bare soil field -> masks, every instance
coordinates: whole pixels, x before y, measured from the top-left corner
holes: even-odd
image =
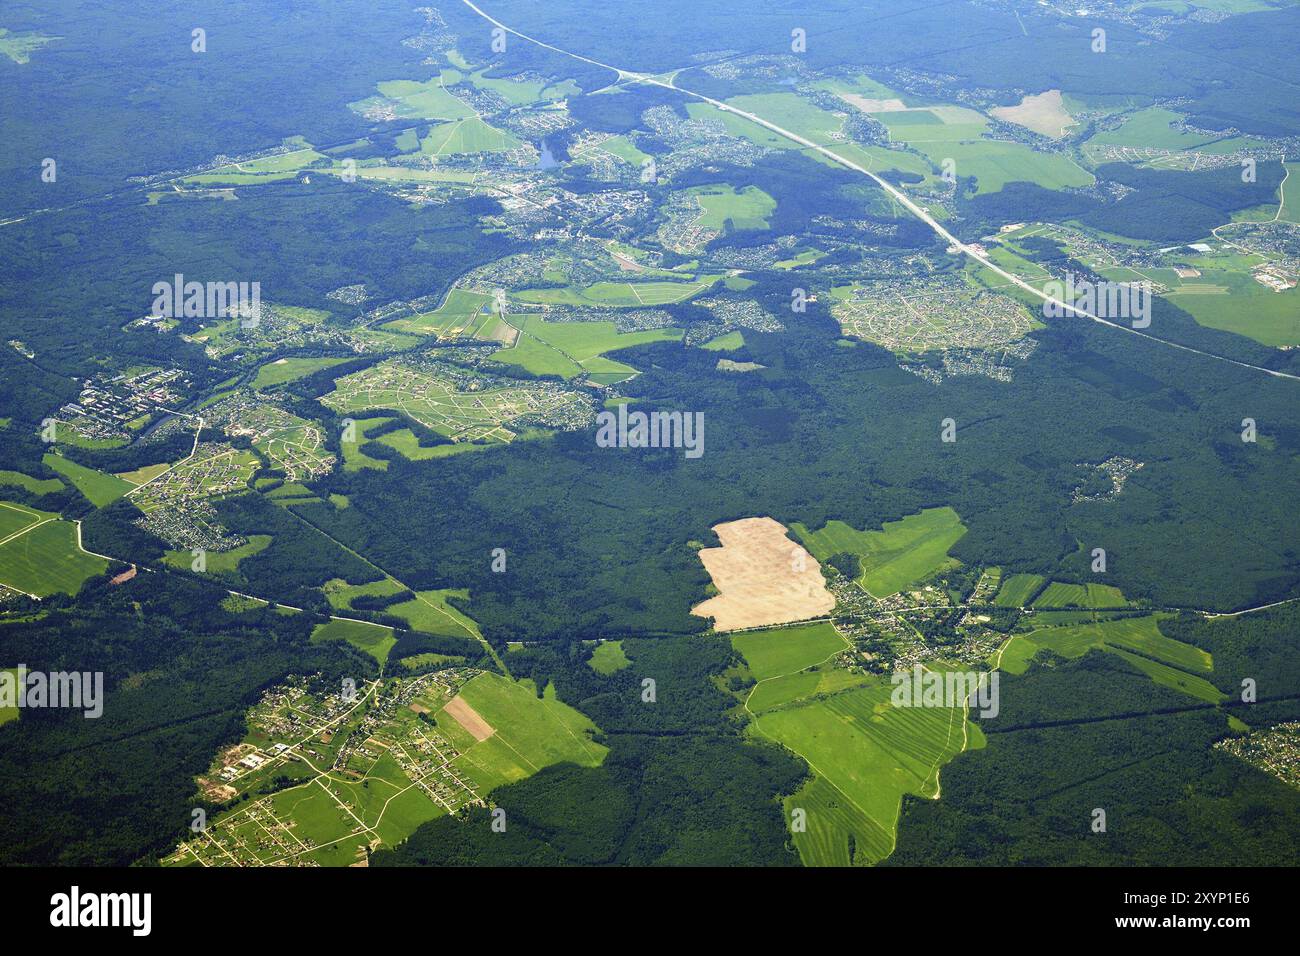
[[[823,616],[834,607],[835,599],[826,588],[818,563],[803,547],[788,537],[786,528],[770,517],[754,517],[714,525],[713,529],[722,543],[721,547],[700,550],[699,556],[720,594],[697,605],[690,611],[694,615],[713,618],[715,630],[726,631],[788,623]]]
[[[895,98],[884,99],[870,98],[856,93],[839,93],[840,98],[863,112],[870,113],[904,111],[908,109],[901,99]]]
[[[1069,127],[1075,125],[1075,121],[1064,107],[1060,90],[1049,90],[1040,94],[1025,96],[1018,106],[993,108],[990,112],[995,118],[1022,126],[1042,135],[1058,139],[1064,136]]]
[[[478,741],[482,741],[493,735],[496,731],[473,708],[468,702],[459,696],[454,698],[446,704],[444,710],[449,714],[467,731]]]

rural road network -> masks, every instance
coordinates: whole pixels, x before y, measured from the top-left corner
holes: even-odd
[[[673,81],[642,73],[623,69],[561,48],[518,31],[490,15],[470,0],[461,1],[488,22],[510,34],[533,44],[580,61],[615,72],[619,79],[662,87],[707,103],[722,111],[739,116],[820,154],[840,165],[870,178],[900,204],[958,250],[1006,280],[1045,302],[1101,324],[1169,347],[1276,377],[1300,381],[1300,376],[1255,365],[1160,338],[1109,320],[1059,300],[999,266],[984,253],[959,240],[928,212],[899,189],[872,171],[835,153],[830,149],[761,117],[705,95],[677,86]]]

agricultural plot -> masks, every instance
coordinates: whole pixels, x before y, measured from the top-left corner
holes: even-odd
[[[318,161],[325,160],[325,156],[310,147],[275,154],[265,157],[222,166],[208,172],[186,177],[182,182],[186,184],[203,186],[238,185],[252,185],[293,179],[305,168]]]
[[[331,607],[337,611],[348,611],[353,609],[352,604],[354,600],[363,597],[388,597],[402,592],[403,586],[398,582],[390,578],[382,578],[379,580],[362,584],[351,584],[342,579],[333,579],[325,583],[321,589]]]
[[[635,308],[684,302],[712,287],[723,276],[715,275],[692,280],[687,278],[679,281],[599,282],[583,288],[572,286],[560,289],[529,289],[514,293],[510,296],[520,302],[544,305],[562,305],[595,308]]]
[[[935,178],[929,162],[914,153],[877,146],[865,146],[852,142],[844,132],[845,115],[824,110],[796,94],[783,92],[746,95],[729,98],[727,104],[762,117],[828,149],[831,153],[879,174],[894,172],[918,175],[931,183]],[[807,149],[799,144],[731,111],[724,111],[710,104],[687,103],[687,112],[693,118],[718,122],[731,134],[771,149]],[[835,161],[813,151],[808,157],[824,165],[839,166]]]
[[[79,464],[59,455],[50,453],[42,457],[44,463],[66,478],[96,507],[103,507],[130,491],[133,485],[119,477],[103,473]]]
[[[494,297],[489,293],[454,287],[448,294],[446,300],[435,310],[385,323],[384,327],[407,333],[436,336],[440,339],[475,339],[503,341],[507,344],[514,338],[504,334],[503,324],[493,308]]]
[[[739,330],[733,330],[706,342],[699,347],[709,351],[734,351],[744,346],[745,342],[743,335]]]
[[[553,84],[542,78],[529,78],[522,75],[510,77],[485,77],[486,70],[478,70],[468,76],[467,80],[476,87],[496,93],[512,106],[523,106],[560,100],[571,95],[576,95],[581,91],[573,80],[566,79]]]
[[[1045,579],[1039,575],[1019,573],[1008,576],[1003,581],[992,603],[998,607],[1007,607],[1020,608],[1029,606],[1030,599],[1034,597],[1044,585]]]
[[[1300,162],[1287,162],[1285,166],[1287,174],[1279,190],[1279,207],[1277,213],[1278,221],[1300,224]]]
[[[862,674],[839,666],[832,662],[828,661],[806,669],[765,679],[757,683],[745,702],[746,709],[752,714],[758,715],[768,711],[782,708],[803,700],[818,698],[869,684],[874,679]],[[845,650],[847,645],[841,644],[839,651]]]
[[[995,118],[1024,127],[1049,138],[1058,139],[1063,138],[1071,127],[1077,125],[1077,121],[1070,115],[1063,102],[1061,90],[1049,90],[1039,94],[1023,96],[1021,103],[1014,106],[993,108],[990,112]]]
[[[0,544],[0,584],[37,597],[45,597],[57,593],[76,594],[87,579],[104,572],[108,565],[107,559],[85,552],[80,546],[77,524],[42,515],[39,520],[27,522],[25,527],[7,535]]]
[[[421,150],[425,155],[440,156],[471,153],[502,152],[520,147],[522,143],[509,133],[493,128],[476,115],[432,127],[420,143]]]
[[[343,358],[315,358],[295,357],[293,358],[282,358],[260,367],[252,383],[252,387],[257,390],[282,384],[305,377],[322,369],[331,367],[345,361]]]
[[[892,685],[882,678],[871,683],[822,698],[792,704],[756,715],[753,725],[757,732],[797,753],[813,770],[813,778],[784,802],[788,820],[796,809],[806,814],[806,831],[793,833],[795,845],[806,865],[874,864],[892,853],[903,794],[937,798],[940,768],[965,748],[968,740],[964,707],[895,707],[891,702]]]
[[[832,290],[832,314],[840,324],[844,335],[869,340],[901,354],[914,354],[945,348],[995,348],[1021,339],[1035,327],[1034,319],[1025,306],[1009,295],[980,287],[960,276],[910,280],[838,287]]]
[[[463,442],[426,445],[408,427],[383,434],[377,439],[378,443],[390,447],[409,460],[416,461],[423,461],[441,458],[472,451],[480,450],[483,446]]]
[[[454,95],[445,87],[460,80],[460,74],[453,70],[444,70],[441,75],[426,81],[396,80],[377,84],[378,95],[349,105],[352,109],[371,120],[416,119],[451,121],[467,119],[475,115],[473,108],[464,100]]]
[[[9,470],[0,470],[0,486],[6,485],[21,488],[35,495],[42,495],[59,491],[65,487],[62,481],[58,478],[38,479],[21,472]]]
[[[693,615],[712,618],[715,631],[726,631],[762,627],[810,619],[829,613],[835,605],[834,596],[827,590],[818,565],[804,548],[789,538],[785,527],[770,517],[756,517],[727,522],[712,526],[722,547],[701,549],[698,554],[719,593],[690,609]]]
[[[818,561],[824,561],[835,554],[847,551],[859,557],[863,572],[859,582],[873,597],[885,597],[921,583],[937,572],[958,565],[957,560],[948,556],[948,551],[967,532],[957,513],[949,507],[927,509],[894,522],[886,522],[880,531],[870,530],[858,531],[842,521],[831,521],[815,533],[797,522],[792,528]]]
[[[365,468],[386,471],[389,463],[386,459],[369,456],[362,451],[362,446],[368,442],[369,433],[394,420],[390,417],[379,417],[358,420],[355,422],[356,430],[356,441],[340,443],[345,471],[355,471]]]
[[[854,76],[819,79],[810,84],[813,88],[833,93],[861,112],[871,113],[904,110],[915,107],[915,99],[899,92],[864,74]]]
[[[170,466],[169,462],[162,462],[146,466],[127,472],[117,473],[117,477],[136,487],[148,483],[167,471]]]
[[[746,632],[732,636],[731,642],[736,651],[744,657],[755,680],[761,682],[806,670],[815,666],[849,645],[828,621],[813,624]]]
[[[207,573],[237,575],[239,562],[245,558],[257,554],[269,547],[273,539],[268,535],[250,535],[245,543],[226,551],[217,551],[204,554],[204,571]],[[182,569],[193,568],[194,556],[190,550],[181,549],[165,552],[163,562],[171,567]]]
[[[1247,336],[1265,345],[1280,347],[1300,345],[1300,286],[1291,285],[1300,279],[1300,233],[1292,223],[1270,221],[1279,209],[1265,206],[1266,221],[1238,221],[1218,227],[1205,243],[1156,249],[1057,224],[1033,223],[1001,235],[999,249],[1016,250],[1020,239],[1041,236],[1062,244],[1071,255],[1106,279],[1116,283],[1148,282],[1152,293],[1163,297],[1189,313],[1200,325]],[[1020,267],[1011,270],[1041,287],[1041,277]],[[1008,263],[990,252],[1001,266]]]
[[[518,383],[454,372],[432,364],[419,367],[396,360],[389,360],[338,380],[334,391],[321,398],[322,404],[344,414],[376,409],[396,409],[453,441],[510,442],[517,436],[507,425],[522,422],[574,427],[586,422],[591,414],[585,398],[564,387],[547,383]]]
[[[878,863],[893,851],[898,816],[903,794],[937,798],[940,767],[968,746],[979,746],[983,736],[966,722],[964,706],[895,707],[890,680],[839,667],[840,654],[851,646],[831,623],[820,623],[739,634],[731,639],[756,682],[744,700],[753,731],[786,747],[806,761],[813,775],[800,790],[785,800],[786,817],[792,824],[792,838],[804,864],[812,866]],[[951,509],[934,509],[886,526],[883,532],[858,532],[838,521],[814,534],[796,530],[819,558],[847,550],[880,559],[877,569],[889,567],[890,562],[913,560],[913,576],[926,577],[964,529]]]
[[[874,115],[889,131],[891,138],[921,152],[934,166],[942,168],[949,160],[958,179],[975,178],[978,193],[998,192],[1010,181],[1031,182],[1048,189],[1090,186],[1095,177],[1065,154],[1041,152],[1019,142],[986,138],[989,133],[987,118],[973,110],[954,106],[941,106],[920,110],[882,112]]]
[[[460,169],[431,168],[402,165],[390,165],[380,161],[375,162],[368,161],[353,168],[339,163],[321,171],[332,175],[355,174],[357,179],[385,183],[395,183],[465,185],[474,184],[480,177],[478,173]]]
[[[601,167],[612,171],[617,169],[620,164],[625,164],[639,169],[651,156],[637,148],[627,135],[613,136],[601,133],[592,133],[580,138],[569,147],[570,160],[576,164]]]
[[[412,600],[390,605],[385,612],[407,621],[412,630],[428,633],[472,638],[481,642],[482,638],[476,622],[450,604],[447,599],[453,596],[462,601],[469,600],[469,591],[462,589],[443,589],[416,592]]]
[[[21,533],[36,524],[44,520],[49,520],[57,516],[49,513],[36,511],[25,506],[14,503],[0,501],[0,543]]]
[[[549,322],[539,315],[519,313],[508,318],[520,332],[514,345],[494,353],[492,361],[507,365],[515,365],[535,375],[556,375],[570,379],[584,374],[599,384],[611,384],[628,379],[638,373],[634,367],[607,357],[605,353],[648,343],[680,340],[684,334],[681,328],[661,328],[621,333],[613,321]]]
[[[387,662],[389,652],[397,642],[394,630],[390,627],[351,620],[332,620],[318,625],[314,628],[310,639],[314,642],[344,641],[374,658],[381,666]]]
[[[1094,583],[1080,584],[1071,584],[1052,581],[1033,602],[1033,608],[1082,608],[1091,609],[1128,607],[1129,603],[1118,588],[1112,586]]]
[[[1187,279],[1176,278],[1169,283],[1165,298],[1190,314],[1201,325],[1246,336],[1268,346],[1293,347],[1300,345],[1300,285],[1281,286],[1300,280],[1300,261],[1295,257],[1245,255],[1236,250],[1224,248],[1211,254],[1187,257],[1186,264],[1198,274]],[[1269,287],[1262,278],[1279,284]],[[1233,241],[1251,241],[1239,239],[1234,235]]]
[[[481,739],[444,710],[438,717],[439,726],[454,723],[445,732],[463,753],[451,763],[478,792],[489,793],[498,786],[525,778],[549,765],[566,762],[589,767],[599,766],[609,749],[590,740],[597,728],[586,716],[557,700],[554,684],[548,684],[541,699],[531,681],[516,682],[491,673],[481,673],[463,687],[459,696],[491,732]]]
[[[1189,131],[1178,128],[1186,119],[1183,115],[1166,108],[1153,106],[1129,113],[1117,127],[1098,132],[1085,143],[1085,151],[1092,153],[1100,146],[1133,147],[1149,147],[1173,150],[1192,150],[1214,138],[1203,133]]]
[[[1000,656],[999,666],[1011,673],[1023,673],[1032,658],[1043,648],[1068,658],[1079,657],[1093,649],[1117,654],[1146,674],[1156,683],[1211,703],[1218,703],[1225,696],[1204,677],[1214,669],[1211,654],[1198,648],[1167,637],[1159,631],[1158,622],[1168,615],[1152,614],[1144,616],[1101,621],[1038,629],[1026,635],[1017,635],[1010,639]]]

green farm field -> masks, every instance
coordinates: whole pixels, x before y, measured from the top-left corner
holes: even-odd
[[[481,639],[480,633],[474,621],[448,603],[449,596],[465,601],[469,599],[469,591],[453,589],[418,591],[413,600],[390,605],[385,612],[405,619],[413,630],[429,633]]]
[[[367,443],[368,433],[392,421],[391,417],[375,417],[377,418],[357,419],[356,424],[356,442],[344,442],[340,445],[343,457],[343,466],[345,471],[356,471],[366,468],[378,470],[387,470],[389,462],[385,459],[372,457],[361,451],[363,445]]]
[[[1039,575],[1019,573],[1007,576],[1001,581],[1001,586],[992,602],[996,607],[1026,607],[1045,582],[1045,578]]]
[[[894,171],[917,175],[933,181],[933,172],[926,159],[911,153],[874,146],[862,146],[836,138],[845,121],[792,93],[780,92],[744,95],[728,99],[728,103],[764,118],[831,151],[835,155],[879,173]],[[688,115],[720,122],[731,133],[772,149],[805,149],[800,144],[732,112],[725,112],[710,104],[687,103]],[[838,166],[835,161],[819,153],[812,152],[810,158],[825,165]]]
[[[487,321],[495,319],[490,309],[493,296],[454,287],[448,294],[445,301],[435,310],[386,323],[384,327],[419,334],[433,334],[441,337],[456,336],[474,337]]]
[[[689,193],[697,199],[703,211],[699,221],[700,226],[710,229],[723,230],[729,221],[736,230],[761,230],[769,227],[769,217],[776,208],[776,201],[761,189],[749,185],[738,190],[729,186],[707,186],[693,189]]]
[[[35,495],[42,495],[59,491],[65,486],[59,478],[38,479],[21,472],[9,470],[0,470],[0,486],[6,485],[21,488]],[[0,538],[4,537],[0,533]]]
[[[601,765],[608,750],[590,739],[597,727],[590,719],[557,699],[553,684],[548,684],[543,697],[539,698],[531,681],[516,682],[491,673],[482,673],[466,684],[459,695],[491,726],[493,733],[483,741],[476,741],[445,709],[437,714],[438,725],[462,752],[452,763],[480,792],[487,793],[499,786],[525,778],[552,764],[567,762],[589,767]]]
[[[1091,609],[1128,607],[1129,603],[1118,588],[1108,585],[1094,583],[1074,584],[1052,581],[1033,601],[1033,608],[1066,608],[1073,607]]]
[[[828,659],[849,645],[830,623],[820,623],[733,635],[731,644],[744,659],[755,684],[744,700],[753,732],[785,746],[807,762],[812,773],[810,780],[784,803],[788,821],[797,808],[806,813],[806,830],[793,832],[794,843],[806,865],[817,866],[878,862],[892,852],[900,802],[904,792],[928,797],[937,794],[939,768],[971,741],[962,708],[897,708],[891,702],[893,687],[887,678],[854,673],[831,664]]]
[[[362,584],[351,584],[341,579],[333,579],[322,585],[322,591],[332,608],[339,611],[351,610],[353,600],[362,597],[388,597],[402,592],[402,585],[391,578],[383,578],[379,580]]]
[[[340,358],[312,358],[297,357],[293,358],[283,358],[260,367],[252,383],[254,389],[261,389],[297,380],[322,369],[331,367],[347,360]]]
[[[204,186],[221,185],[251,185],[288,180],[296,177],[301,170],[326,157],[308,147],[258,159],[222,166],[209,172],[187,177],[182,181],[187,184]]]
[[[508,317],[520,333],[513,347],[498,350],[491,359],[501,364],[516,365],[535,375],[557,375],[571,379],[583,373],[602,376],[601,382],[616,381],[631,377],[637,370],[630,365],[605,357],[604,353],[647,343],[680,340],[684,331],[675,327],[624,333],[618,331],[613,321],[574,322],[548,322],[540,316],[519,314]]]
[[[1023,673],[1038,650],[1047,649],[1066,658],[1076,658],[1094,649],[1115,653],[1148,675],[1154,682],[1210,703],[1219,703],[1224,695],[1204,677],[1214,669],[1211,654],[1198,648],[1167,637],[1159,631],[1158,623],[1168,615],[1153,614],[1143,616],[1045,628],[1011,638],[1000,655],[999,666],[1011,673]]]
[[[0,502],[0,542],[5,540],[40,522],[55,517],[53,515],[10,502]]]
[[[813,624],[745,632],[731,637],[732,646],[746,659],[753,677],[760,682],[810,668],[848,646],[845,640],[829,622],[820,622]]]
[[[939,769],[966,746],[968,738],[963,709],[943,707],[896,707],[891,704],[892,685],[879,678],[874,683],[815,700],[768,711],[754,718],[755,730],[801,756],[814,772],[814,778],[786,801],[787,816],[797,807],[808,813],[808,831],[792,835],[804,864],[816,866],[879,862],[892,852],[901,800],[904,794],[932,798],[938,794]],[[850,837],[856,850],[849,860]]]
[[[362,111],[384,99],[391,102],[398,118],[454,121],[474,117],[474,112],[468,103],[447,90],[444,85],[457,82],[461,75],[455,70],[444,70],[441,75],[426,81],[396,80],[378,83],[379,96],[351,104],[353,109]]]
[[[936,572],[957,565],[956,559],[947,556],[949,550],[967,531],[956,512],[949,507],[927,509],[894,522],[886,522],[881,530],[857,530],[842,521],[831,521],[816,533],[797,523],[791,527],[820,563],[841,551],[859,555],[863,571],[860,583],[875,597],[884,597],[920,583]]]
[[[614,282],[605,280],[583,288],[572,286],[559,289],[531,289],[513,293],[513,298],[523,302],[538,304],[615,308],[638,308],[683,302],[708,289],[722,277],[718,275],[691,280],[688,276],[679,281]]]
[[[1209,138],[1205,135],[1180,131],[1173,128],[1172,124],[1186,119],[1180,114],[1162,107],[1150,107],[1128,114],[1116,129],[1099,132],[1088,140],[1086,145],[1102,145],[1161,148],[1175,150],[1189,150],[1206,143]]]
[[[0,583],[21,591],[43,597],[60,592],[75,595],[87,579],[104,571],[108,565],[108,560],[84,552],[77,546],[77,529],[75,523],[59,520],[45,520],[0,545]]]
[[[389,627],[349,620],[332,620],[316,626],[311,635],[311,641],[316,642],[345,641],[373,658],[382,665],[387,661],[388,654],[397,641],[394,630]]]
[[[1163,297],[1190,314],[1200,325],[1246,336],[1268,346],[1291,347],[1300,345],[1300,286],[1276,293],[1254,279],[1248,269],[1237,266],[1222,267],[1222,262],[1194,263],[1202,268],[1202,275],[1193,282],[1181,283]]]
[[[466,153],[497,152],[510,150],[523,145],[515,137],[491,126],[476,116],[465,118],[432,127],[421,143],[421,150],[425,155],[440,156]]]
[[[206,571],[215,573],[236,574],[238,569],[239,562],[266,549],[272,542],[271,535],[250,535],[246,543],[240,546],[224,552],[209,552],[204,555]],[[195,559],[189,550],[181,549],[166,552],[163,559],[168,566],[188,570]]]
[[[134,486],[130,483],[116,476],[103,473],[81,465],[57,454],[46,454],[43,459],[44,463],[69,480],[95,507],[103,507],[130,491]]]

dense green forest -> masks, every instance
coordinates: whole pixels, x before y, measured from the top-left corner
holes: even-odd
[[[1189,703],[1188,697],[1158,687],[1113,655],[1094,653],[1071,663],[1044,652],[1026,674],[1002,680],[1003,714],[987,723],[988,747],[963,754],[943,771],[942,801],[905,800],[898,848],[889,865],[1242,865],[1262,862],[1294,866],[1300,859],[1300,793],[1279,780],[1209,746],[1230,733],[1222,709]],[[1246,724],[1261,727],[1300,716],[1300,674],[1295,663],[1300,646],[1300,612],[1291,606],[1235,619],[1165,621],[1162,631],[1214,653],[1214,681],[1234,700],[1226,708]],[[1240,703],[1242,676],[1258,678],[1258,702]],[[1106,810],[1107,832],[1091,832],[1092,810]]]

